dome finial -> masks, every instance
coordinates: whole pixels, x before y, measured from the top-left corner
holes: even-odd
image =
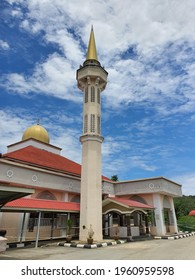
[[[41,124],[40,123],[40,118],[37,118],[37,125]]]

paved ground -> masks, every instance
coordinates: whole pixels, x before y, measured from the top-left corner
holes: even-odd
[[[161,240],[139,241],[133,242],[102,248],[92,249],[70,248],[57,246],[56,244],[52,244],[52,246],[34,248],[10,249],[0,254],[0,260],[171,260],[195,260],[195,236],[188,237],[176,240]]]

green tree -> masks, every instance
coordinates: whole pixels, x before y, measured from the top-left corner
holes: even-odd
[[[67,234],[70,235],[71,235],[71,231],[73,223],[74,222],[70,219],[68,219],[67,222]]]
[[[117,182],[118,180],[118,175],[113,175],[111,178],[111,180]]]
[[[195,216],[181,216],[178,220],[178,222],[177,220],[178,224],[179,230],[186,231],[194,231],[195,229]]]
[[[174,198],[174,202],[176,215],[177,219],[178,219],[183,216],[187,216],[191,210],[195,210],[195,196],[187,196],[183,195],[182,197]]]

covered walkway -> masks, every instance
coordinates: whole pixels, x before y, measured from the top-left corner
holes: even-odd
[[[35,247],[37,247],[39,240],[44,239],[51,239],[59,237],[65,237],[67,234],[67,222],[70,218],[73,222],[71,230],[71,234],[74,236],[78,236],[79,222],[79,218],[80,204],[75,202],[67,202],[52,200],[22,198],[9,202],[1,208],[1,212],[7,212],[8,215],[13,213],[17,214],[18,212],[22,218],[19,223],[20,224],[19,233],[17,234],[18,231],[16,227],[15,234],[13,233],[13,229],[7,229],[7,235],[8,241],[17,241],[21,243],[24,241],[35,240]],[[15,240],[12,240],[12,235],[17,235],[16,236]]]

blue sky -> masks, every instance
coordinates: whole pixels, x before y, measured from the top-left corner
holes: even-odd
[[[52,144],[61,147],[63,155],[77,162],[81,163],[81,147],[79,139],[82,133],[82,93],[77,89],[76,76],[76,71],[85,59],[86,51],[91,27],[93,23],[99,61],[109,73],[107,88],[102,94],[102,134],[105,139],[102,150],[103,162],[103,174],[109,177],[115,174],[122,180],[163,176],[182,184],[184,195],[195,195],[195,16],[195,1],[134,0],[83,1],[82,6],[80,0],[29,0],[0,0],[0,128],[1,134],[0,151],[5,154],[7,145],[20,141],[23,133],[27,127],[35,124],[40,117],[40,124],[48,130]]]

